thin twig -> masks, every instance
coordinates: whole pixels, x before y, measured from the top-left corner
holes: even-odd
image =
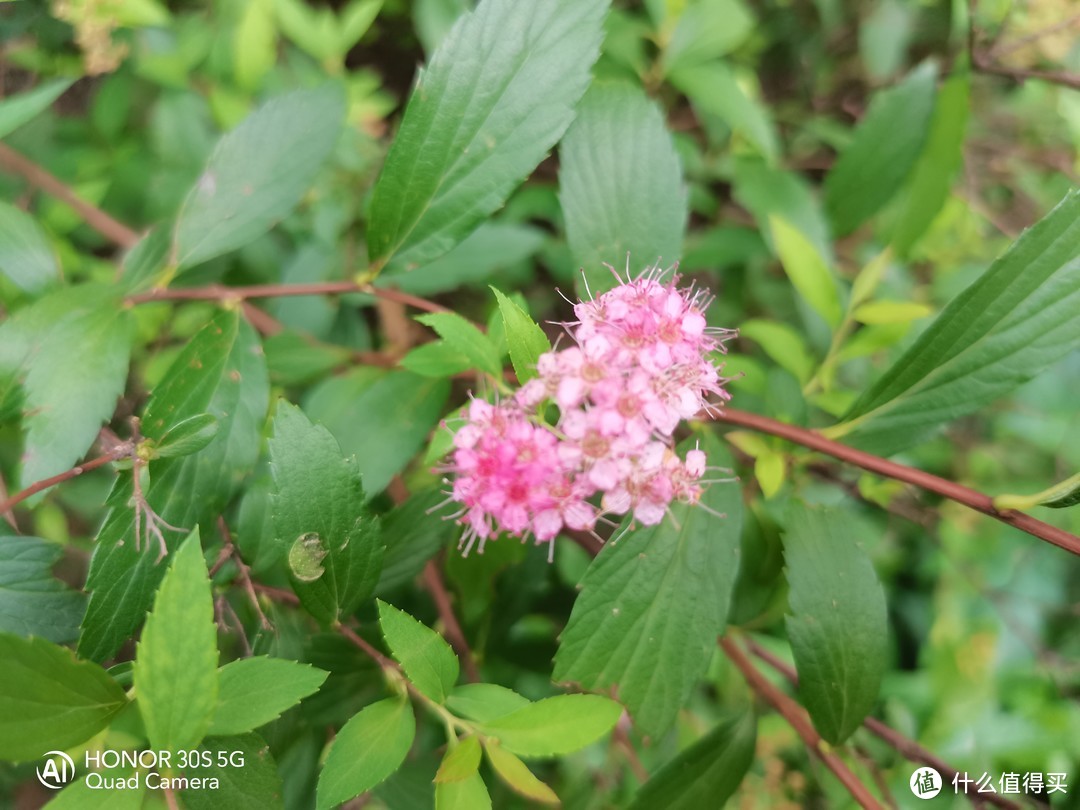
[[[747,682],[754,691],[774,707],[802,739],[807,748],[830,769],[860,806],[868,810],[884,810],[883,806],[837,755],[823,747],[821,739],[801,707],[765,678],[747,657],[741,648],[728,638],[722,638],[719,643],[730,660],[740,671]]]
[[[17,534],[20,531],[13,511],[9,509],[1,513],[4,519]],[[2,474],[0,474],[0,501],[6,501],[9,494]]]
[[[224,546],[229,552],[237,566],[239,579],[259,619],[262,629],[273,632],[274,627],[263,611],[253,584],[249,567],[242,558],[232,539],[231,533],[223,516],[218,516],[218,527]]]
[[[1080,90],[1080,74],[1061,71],[1047,71],[1034,69],[1014,68],[995,63],[988,59],[985,54],[975,50],[972,54],[972,66],[976,72],[1008,78],[1018,83],[1031,79],[1042,81],[1073,89]]]
[[[36,494],[51,487],[108,464],[131,454],[133,449],[130,443],[126,442],[112,448],[109,452],[74,467],[66,471],[37,482],[16,493],[0,503],[0,515],[7,513],[15,506]]]
[[[273,600],[294,606],[298,606],[300,603],[299,597],[291,591],[257,582],[253,580],[252,585],[255,591],[264,594]]]
[[[5,144],[0,143],[0,166],[12,173],[20,175],[29,183],[65,203],[75,210],[90,227],[120,247],[131,248],[139,241],[140,237],[138,233],[78,196],[70,187],[43,168]]]
[[[726,408],[710,417],[716,421],[736,425],[775,436],[836,458],[873,473],[905,482],[957,502],[1074,554],[1080,555],[1080,538],[1070,533],[1025,514],[1013,510],[999,511],[995,508],[992,497],[962,485],[920,470],[905,466],[828,439],[814,431],[787,424],[757,414]]]
[[[910,739],[873,717],[866,717],[862,724],[872,733],[887,743],[907,760],[929,766],[941,773],[945,782],[952,782],[958,771],[913,740]],[[746,643],[749,650],[756,656],[782,675],[795,686],[798,682],[798,676],[793,668],[751,639],[747,638]],[[984,801],[1009,810],[1021,810],[1021,806],[996,794],[976,794],[970,799]],[[964,789],[966,794],[970,786],[965,785]]]
[[[1004,42],[998,41],[988,50],[987,54],[998,58],[1013,52],[1042,38],[1072,27],[1080,22],[1080,13],[1079,13],[1011,41]]]
[[[434,560],[429,560],[423,569],[423,579],[425,587],[433,598],[444,628],[444,635],[462,661],[467,679],[471,682],[480,682],[481,678],[468,643],[451,605],[450,597]]]
[[[268,284],[230,287],[220,285],[186,288],[162,288],[128,296],[126,302],[133,304],[171,300],[203,300],[218,301],[281,297],[344,294],[360,293],[406,305],[424,311],[436,313],[450,311],[441,305],[396,289],[356,283],[351,281],[332,281],[300,284]]]

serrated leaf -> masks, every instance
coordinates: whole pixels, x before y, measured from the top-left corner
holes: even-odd
[[[489,740],[485,746],[489,761],[497,774],[510,788],[526,798],[546,804],[559,804],[560,800],[551,788],[536,777],[518,757]]]
[[[157,749],[175,752],[195,748],[207,733],[213,717],[219,689],[217,635],[210,582],[197,529],[177,550],[158,590],[137,647],[134,669],[134,683],[140,712],[150,744]]]
[[[528,757],[547,757],[560,756],[574,752],[594,742],[609,732],[614,727],[622,712],[622,707],[614,701],[597,695],[569,694],[546,698],[479,726],[484,734],[498,739],[503,748],[518,755]]]
[[[7,202],[0,201],[0,271],[17,286],[24,291],[31,294],[39,293],[60,278],[60,270],[57,260],[45,234],[32,216]]]
[[[233,661],[218,669],[219,685],[217,702],[208,734],[216,736],[242,734],[253,730],[277,718],[285,711],[299,703],[302,699],[318,691],[328,675],[326,671],[298,662],[280,658],[258,656]]]
[[[757,724],[753,713],[747,712],[741,716],[720,723],[715,728],[658,770],[637,793],[629,810],[698,810],[705,807],[723,807],[737,789],[754,759]]]
[[[857,128],[852,142],[843,152],[826,177],[824,185],[826,208],[837,236],[848,234],[876,213],[898,192],[916,163],[927,137],[935,99],[937,70],[933,62],[924,62],[895,87],[881,92],[872,98],[868,111]]]
[[[435,783],[444,783],[459,782],[468,778],[476,773],[479,767],[482,752],[478,738],[474,735],[463,738],[456,746],[447,750],[435,778]]]
[[[529,315],[514,302],[493,286],[492,289],[497,299],[503,323],[510,356],[519,383],[523,383],[536,376],[536,364],[540,356],[551,349],[551,344],[544,332]]]
[[[55,643],[72,642],[78,635],[78,628],[86,603],[84,595],[67,587],[52,576],[51,568],[62,555],[63,547],[34,537],[0,536],[0,632],[13,633],[24,637],[39,636]]]
[[[739,558],[742,506],[739,488],[732,484],[713,484],[701,498],[711,511],[728,515],[723,520],[685,503],[672,506],[670,515],[660,525],[634,530],[614,544],[607,544],[588,569],[555,658],[555,681],[576,681],[588,689],[601,690],[617,685],[620,701],[627,706],[641,731],[656,737],[670,726],[713,656],[716,640],[724,628]],[[704,446],[711,466],[732,467],[730,456],[713,436],[705,436]]]
[[[411,747],[415,732],[415,717],[408,701],[400,698],[389,698],[367,706],[346,723],[333,742],[319,777],[317,793],[317,810],[328,810],[378,785],[400,767]]]
[[[61,78],[45,82],[31,90],[0,100],[0,138],[5,137],[49,108],[56,99],[74,83],[72,79]]]
[[[212,414],[204,413],[193,416],[178,423],[165,432],[154,448],[158,457],[165,458],[186,456],[204,449],[215,437],[219,429],[218,419]]]
[[[218,418],[219,431],[210,444],[196,454],[150,463],[151,481],[145,493],[149,505],[167,523],[186,530],[219,516],[258,457],[269,398],[267,371],[256,334],[234,311],[222,311],[189,341],[157,385],[141,421],[144,435],[157,441],[169,428],[192,416],[208,412]],[[79,643],[80,654],[98,660],[108,659],[142,622],[167,566],[157,564],[157,551],[136,549],[130,474],[121,476],[106,502],[110,510],[98,535],[87,586],[92,592]],[[163,536],[173,549],[184,535],[166,530]]]
[[[462,781],[437,783],[435,790],[435,810],[491,810],[492,802],[482,777],[477,771]]]
[[[294,405],[281,400],[273,424],[273,435],[269,443],[274,489],[272,497],[274,534],[278,543],[288,547],[294,589],[305,608],[323,624],[337,623],[371,594],[378,580],[384,549],[378,521],[367,509],[359,470],[354,460],[343,458],[337,442],[325,427],[313,425],[304,413]]]
[[[843,311],[836,282],[828,265],[810,241],[804,234],[781,217],[769,216],[769,222],[776,250],[784,270],[801,297],[834,329],[841,323]]]
[[[508,688],[493,684],[465,684],[454,687],[447,700],[447,707],[457,715],[481,723],[486,723],[515,712],[531,704],[529,700]]]
[[[660,261],[665,266],[675,263],[681,256],[688,211],[681,167],[660,111],[639,88],[615,83],[596,83],[580,102],[577,115],[560,146],[559,196],[566,223],[567,237],[575,262],[583,267],[591,289],[595,292],[613,287],[618,281],[602,264],[606,263],[623,272],[629,255],[629,270],[633,274]]]
[[[459,663],[456,655],[444,639],[437,633],[404,612],[381,600],[377,600],[380,626],[392,655],[401,665],[407,677],[424,695],[437,702],[443,703],[459,676]]]
[[[1080,334],[1080,236],[1080,192],[1072,192],[1043,219],[1027,231],[977,280],[949,304],[911,347],[856,402],[844,417],[844,423],[826,432],[832,437],[843,436],[858,447],[884,456],[916,444],[941,423],[972,413],[1041,373],[1078,346]]]
[[[282,782],[277,766],[265,740],[257,734],[252,733],[236,736],[210,737],[199,746],[199,751],[209,753],[213,763],[210,767],[190,768],[183,772],[188,778],[218,779],[218,787],[211,789],[204,788],[183,790],[179,793],[187,810],[280,810],[284,807]]]
[[[437,48],[428,67],[422,71],[373,194],[368,239],[369,255],[379,266],[392,257],[402,269],[420,266],[447,252],[504,202],[509,193],[529,174],[564,133],[590,80],[589,72],[598,55],[607,0],[543,0],[523,6],[515,0],[482,0],[475,10],[461,17]]]
[[[0,379],[9,374],[22,381],[25,442],[20,480],[25,486],[69,469],[90,449],[102,425],[111,417],[126,383],[132,340],[131,314],[123,308],[118,290],[102,285],[89,284],[55,290],[0,324]]]
[[[175,229],[173,250],[176,266],[186,268],[245,245],[267,231],[292,210],[312,184],[317,173],[332,152],[342,128],[345,110],[344,95],[340,86],[330,83],[314,89],[300,90],[276,97],[255,111],[218,143],[203,173],[183,203]]]
[[[77,660],[71,651],[40,638],[26,639],[0,632],[0,659],[5,663],[0,669],[0,759],[18,761],[38,759],[49,750],[63,750],[87,740],[103,728],[128,703],[124,692],[104,670],[96,664]]]
[[[906,256],[929,227],[947,200],[952,183],[963,162],[963,150],[970,105],[970,70],[961,68],[942,85],[935,102],[927,139],[905,189],[902,211],[892,233],[892,244],[901,256]]]
[[[860,524],[854,515],[845,511],[813,508],[794,502],[788,512],[783,544],[791,613],[785,621],[799,676],[799,695],[821,736],[832,744],[840,744],[858,727],[874,705],[886,665],[888,632],[885,596],[873,567],[859,543]]]
[[[447,344],[467,358],[472,366],[497,378],[501,376],[502,370],[499,354],[490,339],[474,325],[456,313],[430,313],[418,316],[417,320],[435,330]]]
[[[387,373],[363,367],[330,379],[311,390],[304,403],[306,412],[315,420],[325,424],[339,442],[344,453],[354,455],[359,463],[366,490],[372,494],[382,491],[390,481],[426,443],[430,433],[439,420],[450,389],[449,380],[426,378],[403,371]]]
[[[994,507],[999,510],[1016,509],[1029,509],[1036,506],[1045,506],[1051,508],[1066,508],[1080,504],[1080,473],[1058,483],[1051,487],[1033,495],[1002,494],[994,498]]]

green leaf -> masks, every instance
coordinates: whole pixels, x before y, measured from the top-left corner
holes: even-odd
[[[45,234],[32,216],[7,202],[0,201],[0,271],[22,290],[32,295],[40,292],[60,278],[60,270],[57,260]]]
[[[218,697],[219,679],[213,597],[197,530],[178,549],[158,591],[138,644],[134,669],[134,684],[140,712],[150,742],[156,749],[173,751],[190,750],[200,743],[210,727]]]
[[[463,739],[455,746],[447,750],[435,778],[435,783],[461,782],[477,772],[481,757],[481,747],[477,736],[468,736]]]
[[[251,731],[279,717],[283,712],[299,703],[302,699],[318,691],[329,673],[309,665],[286,659],[258,656],[233,661],[220,668],[217,704],[209,731],[209,735],[235,735]]]
[[[510,714],[530,705],[530,701],[512,690],[495,684],[464,684],[453,688],[447,700],[447,707],[457,715],[481,723],[487,723]]]
[[[1033,495],[1026,495],[1005,494],[995,497],[993,501],[994,507],[999,510],[1016,509],[1020,510],[1029,509],[1036,506],[1045,506],[1051,508],[1066,508],[1080,504],[1080,474],[1077,474],[1047,489]]]
[[[282,781],[273,757],[265,740],[257,734],[251,733],[238,736],[210,737],[199,746],[199,751],[209,754],[213,763],[210,767],[191,768],[184,771],[184,776],[206,779],[217,779],[219,784],[215,789],[198,788],[180,791],[185,810],[282,810],[284,806]]]
[[[147,790],[144,780],[140,779],[137,788],[119,787],[108,788],[87,786],[85,777],[65,788],[44,806],[44,810],[141,810]]]
[[[342,128],[345,110],[344,96],[340,85],[329,83],[315,89],[295,91],[270,100],[221,139],[197,183],[186,198],[178,216],[173,245],[175,264],[184,269],[245,245],[261,235],[291,211],[314,182],[315,176],[332,152]]]
[[[490,763],[499,777],[516,792],[529,799],[546,804],[559,804],[559,798],[550,787],[538,779],[518,757],[489,740],[485,747]]]
[[[78,628],[86,603],[84,595],[67,587],[52,576],[51,569],[63,553],[62,547],[35,537],[0,536],[0,631],[25,636],[39,636],[56,643],[72,642],[78,635]]]
[[[253,0],[246,4],[235,30],[232,46],[233,60],[233,73],[239,87],[249,91],[256,90],[267,72],[273,68],[277,58],[277,41],[272,3],[268,0]]]
[[[723,807],[739,786],[754,759],[757,726],[755,717],[750,711],[741,716],[724,721],[657,771],[637,793],[629,810],[697,810],[704,807]]]
[[[45,82],[31,90],[0,101],[0,138],[4,137],[22,126],[50,107],[57,98],[73,84],[73,80],[64,78]]]
[[[417,320],[435,330],[448,345],[466,357],[473,367],[498,378],[502,373],[501,359],[497,350],[489,338],[474,325],[456,313],[446,312],[444,313],[430,313],[418,316]]]
[[[765,499],[770,499],[781,489],[786,473],[786,467],[784,455],[771,450],[756,456],[754,467],[755,476],[760,486]]]
[[[858,322],[873,325],[904,323],[927,317],[933,313],[933,309],[926,305],[915,302],[882,300],[870,302],[856,307],[852,313],[852,317]]]
[[[937,69],[931,61],[917,67],[900,85],[875,95],[865,116],[856,130],[854,139],[833,166],[825,180],[825,204],[837,236],[848,234],[880,210],[901,188],[919,157],[926,139],[934,106]]]
[[[411,581],[421,572],[426,562],[448,543],[456,528],[452,522],[444,519],[445,512],[440,515],[440,508],[446,500],[445,493],[438,489],[432,488],[417,493],[382,517],[383,535],[388,541],[376,594],[382,595]]]
[[[884,593],[872,565],[857,539],[862,528],[853,514],[839,510],[818,509],[794,503],[788,512],[784,549],[791,615],[787,617],[787,629],[799,676],[799,696],[824,740],[840,745],[860,724],[874,706],[886,664],[888,628]]]
[[[447,695],[454,685],[459,675],[459,662],[454,652],[441,636],[406,613],[381,600],[377,600],[380,626],[392,655],[401,665],[407,677],[424,695],[439,703],[445,702]]]
[[[22,380],[25,440],[20,480],[24,486],[70,469],[89,450],[103,424],[109,420],[126,385],[132,338],[131,315],[122,305],[117,289],[90,284],[58,289],[25,308],[0,325],[0,378],[12,373]]]
[[[328,810],[378,785],[399,768],[412,746],[416,722],[410,703],[402,698],[389,698],[367,706],[346,723],[332,744],[319,778],[317,793],[317,810]]]
[[[305,401],[305,409],[311,418],[326,425],[338,440],[344,453],[354,455],[359,464],[366,490],[373,494],[381,491],[427,442],[441,415],[450,389],[449,380],[426,378],[406,372],[382,372],[360,367],[352,372],[335,377],[312,389]]]
[[[753,319],[739,324],[739,334],[759,344],[768,356],[781,367],[791,372],[801,384],[809,380],[813,373],[815,362],[808,350],[804,339],[796,330],[786,324],[770,321]]]
[[[383,0],[353,0],[342,11],[341,17],[340,46],[340,53],[345,54],[358,42],[371,27],[383,5]]]
[[[447,252],[504,202],[509,193],[530,173],[562,135],[574,116],[574,107],[590,82],[589,72],[598,55],[607,0],[549,0],[524,7],[515,0],[482,0],[478,7],[458,20],[421,74],[373,194],[368,239],[370,257],[379,267],[393,256],[402,268],[419,267]]]
[[[672,264],[680,258],[688,214],[686,193],[679,161],[659,109],[637,88],[624,84],[596,83],[582,99],[577,116],[560,146],[560,200],[566,223],[567,237],[575,261],[584,268],[592,291],[607,289],[617,283],[613,275],[601,265],[608,263],[621,272],[628,264],[632,274],[657,262]]]
[[[518,755],[528,757],[547,757],[560,756],[574,752],[594,742],[612,730],[622,713],[622,707],[614,701],[596,695],[571,694],[549,697],[479,726],[485,735],[498,738],[503,748]]]
[[[839,325],[843,317],[843,311],[836,282],[827,263],[808,238],[799,230],[778,216],[769,216],[769,222],[776,250],[786,273],[801,297],[834,329]]]
[[[157,457],[166,458],[186,456],[204,449],[215,437],[219,429],[218,419],[212,414],[204,413],[193,416],[178,423],[164,433],[154,449]]]
[[[461,781],[437,783],[435,790],[435,810],[491,810],[492,806],[491,799],[482,777],[477,771]]]
[[[739,488],[732,484],[712,484],[701,499],[712,511],[728,515],[723,520],[689,504],[673,505],[670,516],[657,526],[640,528],[605,546],[587,571],[555,659],[555,681],[575,681],[594,691],[617,685],[620,701],[628,707],[641,731],[655,737],[668,728],[705,671],[724,628],[739,558],[742,506]],[[703,439],[710,466],[732,467],[729,454],[711,434]]]
[[[272,498],[274,532],[278,543],[288,547],[294,588],[305,608],[322,623],[333,624],[350,614],[362,600],[370,596],[378,580],[384,549],[378,521],[367,509],[359,469],[354,460],[343,458],[337,442],[325,427],[313,425],[298,407],[281,400],[274,421],[270,449],[271,466],[275,487]],[[298,561],[311,552],[315,552],[314,563],[308,560],[302,570]]]
[[[780,149],[777,132],[766,107],[757,100],[749,96],[739,84],[733,71],[723,62],[716,61],[679,69],[670,76],[671,83],[687,96],[699,114],[715,116],[753,145],[761,155],[771,163],[776,163]]]
[[[856,401],[842,423],[826,432],[832,437],[843,436],[857,447],[882,455],[889,455],[917,443],[941,423],[972,413],[1031,379],[1077,347],[1080,336],[1080,234],[1080,192],[1073,192],[1037,224],[1025,232],[979,279],[949,303],[913,345]]]
[[[143,434],[158,441],[170,428],[194,416],[210,412],[218,421],[219,431],[209,445],[192,455],[150,463],[151,481],[144,494],[150,506],[168,524],[186,529],[217,517],[236,492],[259,454],[269,395],[267,371],[256,333],[233,311],[222,311],[187,343],[155,389],[142,420]],[[134,515],[130,503],[132,492],[130,473],[120,477],[108,500],[109,512],[99,533],[86,587],[92,592],[79,643],[80,654],[100,661],[110,657],[123,642],[132,636],[146,614],[166,567],[157,563],[157,551],[137,549],[134,534]],[[182,535],[166,530],[164,535],[169,547],[175,547]]]
[[[497,298],[503,322],[510,355],[519,383],[523,383],[536,376],[536,364],[542,354],[551,350],[551,344],[544,332],[522,308],[493,286],[492,289]]]
[[[892,244],[901,256],[906,256],[929,227],[946,202],[953,181],[963,162],[963,147],[970,107],[970,71],[962,70],[952,76],[943,84],[936,100],[925,145],[913,170],[904,195],[903,208],[892,234]]]
[[[678,20],[663,53],[665,76],[682,68],[691,67],[710,62],[730,52],[745,40],[753,30],[754,18],[742,0],[694,0],[688,3]]]
[[[0,632],[0,724],[0,759],[18,761],[38,759],[49,750],[63,750],[85,741],[107,726],[109,722],[128,702],[124,692],[108,674],[96,664],[77,660],[70,651],[40,638],[26,639]]]
[[[468,370],[474,366],[467,356],[446,341],[436,341],[419,346],[412,350],[401,359],[399,364],[407,370],[419,375],[438,379],[451,377]]]

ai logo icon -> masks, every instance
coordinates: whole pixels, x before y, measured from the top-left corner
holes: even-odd
[[[942,788],[942,779],[940,773],[931,767],[924,767],[916,770],[912,775],[909,782],[912,793],[920,799],[930,799],[938,795]]]
[[[39,782],[45,787],[58,790],[75,778],[75,768],[72,758],[60,751],[49,751],[44,755],[48,758],[45,764],[37,767],[36,772]]]

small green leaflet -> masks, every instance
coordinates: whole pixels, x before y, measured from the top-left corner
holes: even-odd
[[[559,804],[559,798],[550,787],[538,779],[518,757],[498,745],[495,741],[489,740],[484,747],[492,767],[500,778],[514,791],[527,798],[541,803],[555,805]]]
[[[76,659],[71,651],[40,638],[26,639],[4,633],[0,633],[0,731],[0,759],[19,762],[38,759],[49,750],[62,750],[86,741],[107,726],[109,722],[128,702],[123,690],[99,665]]]
[[[415,319],[432,328],[442,337],[446,344],[466,357],[473,367],[497,378],[501,377],[502,367],[499,353],[489,338],[474,325],[456,313],[447,312],[443,313],[430,313],[419,316]]]
[[[848,234],[880,210],[901,188],[918,159],[926,140],[934,107],[937,69],[931,61],[917,67],[900,85],[875,95],[865,116],[856,130],[854,139],[833,166],[825,180],[825,203],[837,237]]]
[[[534,320],[513,301],[495,287],[491,287],[497,299],[503,322],[510,355],[519,383],[524,383],[536,376],[536,365],[540,356],[551,349],[550,341]]]
[[[757,725],[753,712],[746,711],[743,715],[724,721],[657,771],[637,793],[629,810],[700,810],[707,807],[723,807],[738,787],[754,759]]]
[[[366,508],[362,482],[355,460],[343,458],[337,442],[325,427],[313,425],[299,408],[281,400],[274,421],[270,449],[271,468],[275,487],[272,497],[274,534],[278,543],[288,548],[294,589],[306,609],[324,625],[338,622],[371,594],[379,578],[384,549],[378,521]]]
[[[435,792],[435,810],[491,810],[492,806],[491,799],[482,777],[478,772],[474,772],[466,778],[460,781],[436,783]]]
[[[377,600],[380,626],[392,655],[401,665],[407,677],[424,695],[439,703],[444,703],[459,674],[459,662],[452,649],[440,635],[404,612],[381,600]]]
[[[1023,510],[1038,506],[1043,506],[1051,508],[1066,508],[1080,504],[1080,474],[1077,474],[1047,489],[1033,495],[1028,496],[1012,494],[1005,494],[995,497],[993,501],[994,507],[999,510],[1005,510],[1012,509]]]
[[[428,66],[422,71],[372,197],[368,242],[370,258],[380,268],[392,257],[403,270],[419,267],[448,252],[503,203],[508,195],[540,162],[573,120],[574,107],[590,82],[590,70],[598,55],[607,0],[536,0],[525,5],[515,0],[481,0],[477,8],[461,17],[439,45]]]
[[[367,706],[346,723],[333,742],[319,777],[316,806],[318,810],[328,810],[378,785],[398,769],[412,746],[416,722],[410,703],[403,698],[389,698]]]
[[[619,696],[643,732],[655,736],[667,729],[706,669],[726,622],[730,597],[739,562],[742,503],[739,488],[733,484],[713,484],[703,494],[703,504],[727,517],[720,520],[705,510],[681,503],[672,507],[672,514],[655,527],[642,527],[605,546],[588,569],[555,658],[554,681],[572,681],[595,691],[617,686]],[[732,467],[729,454],[712,435],[702,437],[711,466]],[[680,446],[680,455],[693,445]]]
[[[327,678],[327,672],[299,662],[278,658],[258,656],[232,661],[219,669],[219,686],[217,702],[209,731],[211,735],[234,735],[251,731],[277,718],[280,714],[298,703],[304,698],[316,692]]]
[[[210,412],[218,421],[218,432],[206,447],[190,455],[150,463],[151,482],[145,496],[155,512],[171,525],[187,529],[219,515],[258,456],[269,398],[267,370],[256,333],[233,311],[222,311],[190,340],[167,371],[143,413],[143,435],[158,441],[170,428],[194,416]],[[167,566],[156,564],[157,552],[135,549],[130,474],[120,477],[107,502],[110,510],[98,535],[87,586],[92,592],[79,643],[80,654],[96,660],[108,659],[142,622]],[[182,536],[167,530],[164,538],[173,548]]]
[[[843,317],[843,310],[836,281],[828,265],[807,237],[785,220],[777,216],[769,216],[769,223],[777,253],[786,273],[799,294],[825,321],[834,330],[838,327]]]
[[[218,419],[210,413],[203,413],[191,417],[177,424],[164,433],[153,449],[157,457],[165,458],[185,456],[199,451],[206,447],[217,434],[219,427]]]
[[[821,736],[832,744],[841,744],[859,726],[875,704],[886,664],[888,631],[885,596],[872,565],[859,543],[858,534],[863,528],[852,513],[816,508],[793,502],[788,512],[784,548],[791,614],[787,619],[787,629],[799,676],[799,695]]]
[[[942,423],[976,411],[1041,373],[1078,346],[1080,337],[1080,245],[1080,192],[1073,191],[1050,213],[1023,234],[980,278],[952,301],[918,339],[851,407],[841,424],[825,431],[832,438],[843,436],[858,447],[882,455],[890,455],[917,443]]]
[[[39,636],[56,643],[70,642],[77,638],[79,625],[87,602],[84,595],[67,587],[52,576],[51,569],[64,552],[62,546],[34,537],[12,536],[0,536],[0,632],[10,632],[24,637]]]
[[[156,595],[137,647],[134,680],[139,709],[151,745],[160,750],[179,751],[192,749],[200,743],[210,727],[218,697],[218,654],[211,587],[197,530],[178,549]]]
[[[663,64],[665,75],[704,64],[714,64],[715,60],[733,50],[750,35],[754,27],[754,17],[742,0],[692,0],[684,3],[667,3],[670,7],[683,9],[663,51]]]
[[[29,91],[15,95],[0,101],[0,138],[5,137],[49,108],[56,99],[74,83],[72,79],[55,79],[43,83]]]
[[[0,271],[22,290],[33,295],[39,293],[60,278],[60,270],[57,260],[45,234],[32,216],[7,202],[0,201]]]
[[[448,749],[443,759],[435,779],[436,783],[446,783],[459,782],[466,779],[477,771],[481,757],[481,748],[478,738],[473,734],[459,741],[454,747]]]
[[[240,247],[262,235],[295,207],[336,145],[344,121],[345,101],[342,88],[332,82],[317,88],[295,91],[270,100],[220,140],[203,173],[181,207],[175,228],[173,250],[174,264],[183,269]]]
[[[571,694],[551,697],[532,703],[513,712],[480,725],[484,734],[498,739],[503,748],[517,755],[527,757],[553,757],[572,753],[594,742],[612,730],[622,713],[622,707],[613,700],[595,695]]]
[[[688,214],[687,201],[681,167],[660,111],[639,88],[619,83],[597,83],[588,91],[578,107],[578,114],[560,145],[560,200],[566,223],[568,241],[575,261],[583,268],[592,292],[607,290],[618,282],[610,271],[602,267],[605,262],[623,273],[628,261],[632,276],[658,262],[667,267],[680,259]]]

